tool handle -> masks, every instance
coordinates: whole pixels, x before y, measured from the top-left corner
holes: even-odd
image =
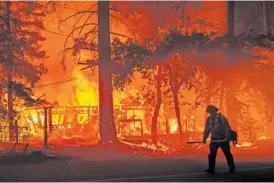
[[[190,141],[185,143],[189,144],[194,144],[203,143],[203,141]],[[206,141],[206,143],[217,142],[227,142],[227,140],[214,140],[210,141]]]

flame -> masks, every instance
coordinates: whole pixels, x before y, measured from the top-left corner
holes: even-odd
[[[196,123],[195,127],[193,123],[191,126],[188,126],[183,129],[184,132],[202,132],[204,130],[202,126],[197,124]],[[177,134],[178,132],[178,126],[177,119],[170,119],[169,122],[169,129],[171,134]],[[182,122],[183,127],[185,123],[188,123],[185,120],[186,119],[188,118],[185,116],[182,118],[184,119]],[[194,117],[191,118],[194,119]]]
[[[43,76],[39,84],[44,84],[57,82],[71,78],[79,78],[69,83],[54,85],[47,87],[37,88],[35,94],[46,94],[46,98],[50,101],[58,101],[60,105],[87,106],[98,106],[99,101],[98,84],[98,76],[89,76],[84,72],[80,70],[79,66],[75,67],[75,64],[67,63],[67,72],[62,72],[60,64],[55,60],[61,60],[57,55],[62,49],[66,37],[50,33],[51,32],[58,32],[58,25],[53,22],[58,22],[57,17],[56,19],[45,23],[45,27],[49,28],[49,32],[43,32],[43,35],[48,39],[42,44],[49,54],[50,58],[45,64],[49,71],[47,75]],[[216,31],[215,27],[223,30],[218,31],[219,34],[225,32],[226,26],[225,18],[226,14],[225,8],[217,8],[212,11],[204,11],[216,7],[225,5],[225,2],[204,2],[198,7],[193,6],[187,9],[186,13],[189,17],[191,22],[198,22],[204,18],[205,22],[200,21],[199,25],[193,26],[193,29],[205,29],[205,32]],[[139,136],[142,127],[145,135],[150,133],[149,125],[145,121],[145,113],[141,110],[128,111],[126,119],[140,119],[143,123],[143,127],[138,123],[128,123],[124,126],[125,134],[130,134],[134,136]],[[23,112],[26,117],[26,121],[32,134],[35,136],[43,137],[44,116],[43,111],[38,114],[37,110],[31,109]],[[140,36],[144,39],[146,35],[150,35],[151,32],[155,32],[156,27],[153,20],[160,15],[149,10],[140,7],[138,8],[142,10],[140,14],[140,22],[131,21],[132,23],[138,25],[142,24],[148,31],[141,31]],[[113,91],[114,106],[121,110],[120,105],[121,100],[127,97],[132,96],[136,97],[140,90],[133,87],[131,88],[127,87],[123,92],[119,91]],[[60,132],[60,139],[64,138],[68,136],[61,133],[61,130],[66,128],[74,130],[71,124],[65,126],[64,121],[65,116],[57,114],[53,112],[52,119],[53,125],[57,127]],[[167,152],[168,147],[160,142],[153,143],[149,142],[142,142],[139,147],[150,149],[154,151],[160,150]],[[124,28],[124,25],[116,22],[117,26],[112,23],[112,32],[116,32],[125,35],[130,36],[129,31]],[[176,118],[168,120],[168,126],[171,134],[177,134],[179,129]],[[77,120],[80,126],[87,124],[88,114],[84,113],[77,116]],[[195,127],[191,126],[186,127],[188,132],[203,132],[203,127],[197,124]],[[269,62],[273,57],[273,53],[262,49],[254,49],[254,53],[269,53],[269,58],[262,62]],[[87,60],[90,56],[85,52],[81,52],[78,56],[78,60]],[[254,145],[250,142],[243,142],[236,147],[250,147]],[[63,34],[68,34],[71,27],[62,26]],[[159,124],[162,125],[159,131],[161,130],[165,120],[164,116],[159,116]],[[271,137],[261,136],[258,140],[265,140]],[[206,27],[202,25],[210,22],[214,25]],[[87,8],[82,2],[77,2],[83,6],[77,8]],[[74,21],[67,21],[67,24],[74,25]],[[72,13],[63,12],[65,17]],[[120,116],[116,116],[116,121],[123,118]],[[88,133],[81,132],[82,135],[87,137]],[[124,133],[119,133],[117,136],[122,137]],[[184,122],[182,120],[183,129],[185,132]],[[199,116],[203,116],[200,108]],[[157,11],[162,13],[161,16],[165,16],[162,11]],[[94,132],[98,133],[98,127]],[[269,77],[265,73],[264,77]],[[262,118],[258,114],[257,118]],[[55,138],[53,135],[49,138]],[[87,111],[86,107],[83,111]],[[58,73],[58,78],[55,74]],[[74,5],[67,5],[72,7]],[[241,66],[239,70],[243,69]],[[75,3],[75,2],[67,2],[70,3]],[[72,59],[70,56],[68,59]]]
[[[158,141],[154,142],[150,140],[148,141],[139,143],[135,142],[131,142],[122,140],[122,143],[126,144],[136,149],[136,150],[139,149],[146,149],[150,150],[155,153],[161,153],[168,154],[174,151],[175,150],[166,144],[162,142]]]
[[[274,137],[262,136],[257,139],[259,140],[265,140],[274,139]]]
[[[83,72],[82,72],[77,69],[75,69],[73,73],[73,78],[80,78],[76,80],[75,79],[74,85],[75,89],[76,103],[73,105],[88,106],[97,106],[99,102],[99,98],[98,83],[94,81],[88,79],[88,77],[84,76]]]
[[[249,147],[253,147],[253,143],[249,142],[243,142],[239,144],[236,144],[236,147],[243,148]]]
[[[178,124],[176,119],[172,119],[170,120],[169,121],[169,126],[170,132],[171,134],[175,134],[178,133]]]
[[[145,149],[150,149],[155,152],[159,152],[168,153],[170,150],[170,148],[163,143],[162,143],[158,141],[156,143],[144,142],[143,142],[137,147],[147,148]]]

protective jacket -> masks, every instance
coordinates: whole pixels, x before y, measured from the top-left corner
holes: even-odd
[[[214,118],[210,116],[209,116],[206,121],[204,133],[203,139],[206,140],[208,137],[210,133],[211,135],[211,140],[227,140],[229,139],[229,135],[231,128],[227,119],[223,114],[219,113],[218,112]]]

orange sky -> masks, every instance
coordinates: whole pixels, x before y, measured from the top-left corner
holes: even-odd
[[[46,67],[48,68],[48,72],[37,85],[41,85],[60,81],[67,80],[73,77],[72,73],[76,66],[77,67],[69,53],[67,57],[66,62],[67,70],[64,72],[60,63],[62,57],[58,54],[63,50],[66,37],[52,33],[43,31],[42,34],[48,39],[43,44],[44,49],[46,50],[49,57],[45,62]],[[203,19],[207,21],[214,22],[219,29],[205,27],[209,30],[220,31],[225,30],[225,26],[226,8],[221,6],[225,6],[225,2],[187,2],[186,6],[187,8],[186,13],[190,15],[191,22],[194,22],[198,19]],[[135,2],[127,2],[128,7],[136,7],[148,21],[143,21],[145,27],[154,27],[166,17],[168,12],[165,7],[160,3],[157,5],[161,11],[156,11],[154,4],[152,9],[144,3],[140,5],[138,1],[139,6],[134,5]],[[37,95],[45,93],[47,98],[51,101],[60,99],[61,98],[65,100],[71,97],[72,91],[71,89],[73,82],[68,82],[61,84],[53,85],[36,89]],[[71,15],[77,11],[74,9],[85,10],[92,6],[95,2],[66,2],[66,9],[63,8],[64,2],[57,2],[57,8],[59,19],[63,19]],[[45,25],[48,31],[59,33],[67,36],[71,30],[75,22],[75,19],[70,19],[60,26],[61,32],[58,28],[58,20],[56,14],[51,14],[45,18]],[[111,31],[126,35],[130,35],[130,34],[126,26],[122,23],[112,18],[111,21]],[[97,22],[97,16],[94,14],[92,21]],[[53,92],[54,92],[54,95],[48,95]],[[96,7],[92,9],[96,11]],[[145,29],[140,31],[146,31]],[[96,77],[92,78],[96,80]]]

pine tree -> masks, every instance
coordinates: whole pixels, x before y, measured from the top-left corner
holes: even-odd
[[[14,119],[16,115],[15,110],[14,101],[17,97],[29,102],[34,102],[33,95],[31,88],[40,78],[42,74],[47,72],[40,61],[46,58],[45,52],[42,48],[41,41],[46,39],[40,35],[41,29],[45,29],[42,22],[42,17],[44,16],[43,7],[45,7],[38,2],[17,2],[5,1],[0,3],[0,26],[1,31],[0,36],[1,41],[0,46],[1,59],[0,64],[6,76],[5,83],[6,81],[7,95],[7,112],[10,128],[17,129],[17,125]]]

